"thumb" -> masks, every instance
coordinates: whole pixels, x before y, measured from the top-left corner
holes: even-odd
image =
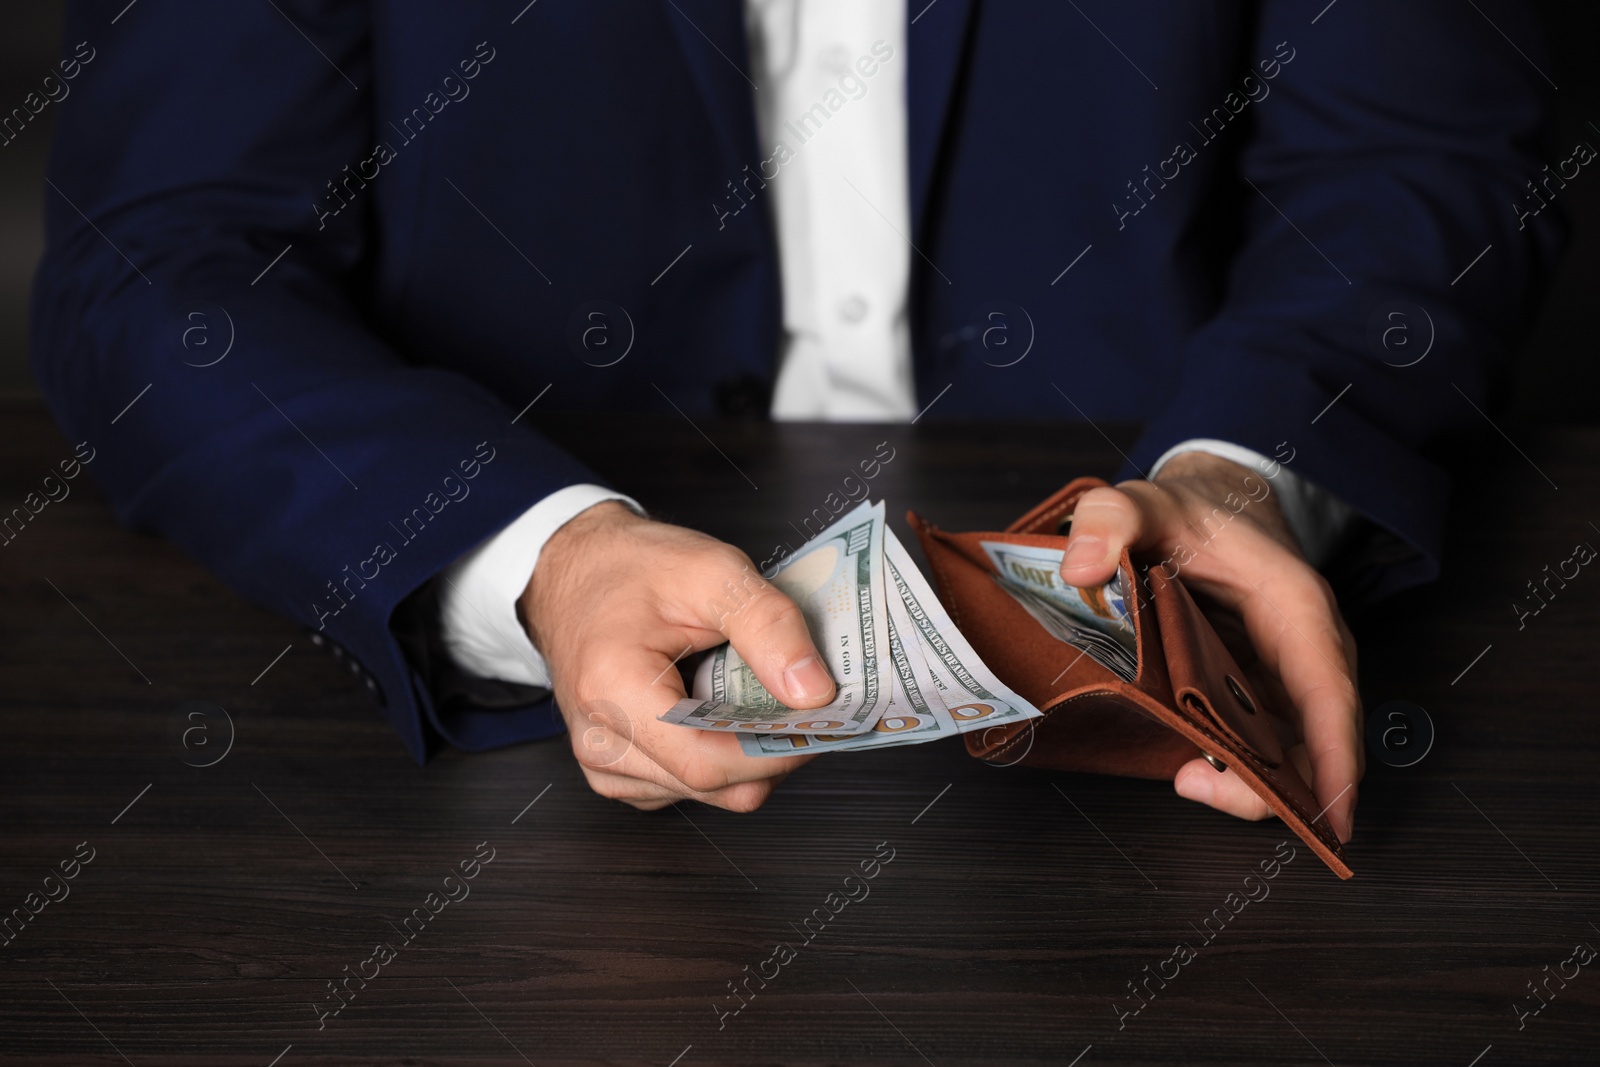
[[[836,688],[823,659],[814,646],[802,612],[790,598],[764,580],[748,600],[718,620],[717,626],[766,689],[786,705],[797,708],[815,708],[833,700]]]
[[[1092,489],[1082,495],[1074,507],[1071,531],[1061,566],[1062,577],[1072,585],[1083,587],[1098,585],[1110,580],[1115,573],[1124,547],[1138,548],[1149,526],[1133,483],[1122,483],[1130,489],[1104,487]]]

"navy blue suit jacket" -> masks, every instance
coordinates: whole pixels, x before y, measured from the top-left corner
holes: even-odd
[[[372,673],[394,726],[418,757],[437,737],[473,750],[556,730],[544,706],[444,713],[390,631],[400,601],[553,489],[595,476],[513,416],[548,385],[542,408],[705,412],[771,378],[782,317],[770,200],[760,182],[780,165],[757,137],[740,0],[454,0],[277,0],[277,4],[175,0],[140,5],[72,3],[65,41],[88,59],[62,109],[48,196],[48,249],[35,284],[35,372],[65,432],[98,448],[94,469],[123,521],[163,533],[251,599],[328,635]],[[1531,284],[1552,253],[1560,225],[1533,215],[1526,182],[1542,176],[1543,56],[1528,4],[1482,0],[1307,2],[938,0],[908,26],[907,67],[915,378],[921,405],[951,385],[928,419],[991,416],[1144,420],[1139,468],[1177,440],[1207,435],[1279,455],[1419,551],[1385,578],[1391,589],[1434,573],[1448,484],[1430,453],[1453,431],[1473,425],[1526,317]],[[593,300],[625,309],[637,339],[621,363],[579,358]],[[1027,359],[1007,367],[980,343],[994,300],[1025,309],[1037,339]],[[1404,368],[1378,329],[1394,300],[1425,310],[1434,336],[1428,358]]]

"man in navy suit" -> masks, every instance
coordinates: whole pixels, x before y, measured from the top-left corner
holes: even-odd
[[[1063,574],[1080,585],[1106,580],[1123,545],[1177,560],[1188,583],[1233,610],[1294,704],[1317,795],[1348,839],[1361,763],[1353,642],[1317,564],[1354,540],[1388,545],[1366,591],[1377,596],[1435,575],[1446,499],[1439,444],[1481,418],[1559,237],[1543,149],[1544,59],[1527,5],[1493,1],[1026,3],[1015,0],[549,0],[80,3],[67,19],[75,87],[61,114],[35,305],[37,375],[63,428],[99,448],[95,469],[123,521],[162,532],[253,600],[295,619],[356,664],[414,755],[438,739],[476,750],[552,733],[551,690],[594,788],[646,808],[689,797],[744,811],[801,761],[744,759],[732,737],[677,729],[654,719],[682,693],[674,657],[730,639],[771,691],[806,708],[834,691],[793,604],[767,586],[733,614],[707,607],[751,568],[744,554],[703,535],[651,520],[520,419],[528,407],[894,421],[980,416],[1145,420],[1120,487],[1093,492],[1078,509]],[[1196,761],[1177,775],[1179,793],[1248,818],[1267,810],[1236,778]],[[1264,474],[1275,490],[1202,545],[1191,543],[1214,507]],[[986,344],[1027,318],[1035,342],[1024,359]]]

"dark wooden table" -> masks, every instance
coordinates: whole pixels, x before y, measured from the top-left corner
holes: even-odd
[[[1443,585],[1393,601],[1360,622],[1367,707],[1406,698],[1430,712],[1438,737],[1422,762],[1401,769],[1370,759],[1345,884],[1304,850],[1207,945],[1196,930],[1288,836],[1278,823],[1244,824],[1178,799],[1167,784],[989,768],[949,743],[815,761],[753,816],[695,807],[644,815],[589,793],[563,740],[413,765],[353,679],[290,624],[247,605],[167,543],[120,529],[85,478],[0,551],[1,915],[22,906],[75,851],[94,857],[0,952],[0,1063],[37,1064],[707,1064],[1478,1064],[1597,1062],[1600,966],[1568,963],[1578,942],[1599,947],[1596,660],[1600,658],[1600,576],[1585,570],[1520,632],[1510,603],[1583,540],[1600,546],[1600,432],[1507,427],[1526,457],[1491,435],[1462,494]],[[675,416],[631,421],[569,420],[551,431],[655,509],[761,554],[885,439],[897,450],[873,486],[895,516],[912,507],[950,528],[996,527],[1072,474],[1113,472],[1116,450],[1094,430],[1022,425],[702,426],[717,447]],[[495,858],[341,1012],[318,1027],[331,982],[357,970],[483,841]],[[9,510],[70,450],[37,407],[0,408],[0,505]],[[864,900],[846,906],[808,944],[796,929],[863,860],[893,849]],[[1127,986],[1161,968],[1180,940],[1203,946],[1136,1016]],[[736,1016],[729,984],[765,969],[779,941],[796,953]],[[228,716],[183,720],[186,701],[220,704]]]

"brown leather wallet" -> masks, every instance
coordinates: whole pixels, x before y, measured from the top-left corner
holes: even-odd
[[[1352,877],[1342,847],[1313,794],[1279,742],[1282,711],[1260,697],[1178,578],[1165,576],[1160,567],[1139,570],[1125,551],[1120,566],[1137,651],[1137,671],[1130,683],[1083,651],[1051,635],[1001,583],[982,541],[1061,549],[1066,545],[1063,529],[1084,491],[1108,484],[1095,478],[1076,479],[1001,532],[948,533],[909,512],[907,516],[924,549],[940,599],[964,635],[996,676],[1043,712],[1045,717],[965,735],[970,754],[990,762],[1168,780],[1187,762],[1199,756],[1234,770],[1340,878]]]

